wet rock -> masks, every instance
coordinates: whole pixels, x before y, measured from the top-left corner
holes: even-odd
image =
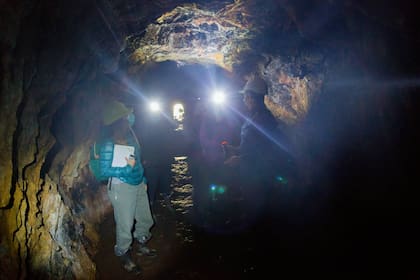
[[[152,61],[162,61],[171,60],[189,63],[214,64],[231,71],[234,63],[236,63],[239,53],[249,48],[247,41],[254,37],[250,31],[252,26],[246,21],[245,16],[237,17],[238,14],[247,15],[246,7],[242,2],[238,1],[233,4],[230,4],[215,12],[195,5],[190,5],[180,6],[158,18],[155,23],[151,24],[147,27],[145,35],[141,37],[134,36],[129,38],[129,45],[132,53],[130,57],[133,62],[146,63]]]
[[[265,1],[263,6],[257,1],[199,1],[202,5],[185,5],[177,7],[178,1],[113,1],[86,1],[78,0],[52,3],[24,1],[3,1],[0,13],[0,120],[0,134],[3,138],[0,147],[0,276],[11,278],[28,278],[33,275],[42,278],[94,278],[95,266],[91,259],[100,238],[96,226],[111,209],[104,187],[93,181],[87,169],[88,149],[98,131],[102,100],[107,94],[115,98],[124,90],[105,82],[114,78],[111,74],[117,71],[126,55],[130,56],[134,64],[172,60],[182,63],[214,64],[228,70],[245,67],[242,59],[249,60],[264,53],[267,57],[259,70],[269,85],[269,92],[265,99],[266,105],[277,118],[289,124],[295,124],[304,119],[320,92],[325,80],[324,56],[312,52],[304,53],[299,46],[303,39],[322,42],[321,46],[330,50],[336,48],[343,49],[333,59],[341,60],[343,70],[354,58],[358,59],[355,69],[371,67],[376,53],[380,51],[379,61],[393,56],[386,44],[397,37],[398,43],[417,37],[418,28],[408,28],[412,19],[402,17],[398,9],[383,13],[387,5],[366,7],[351,0],[342,5],[336,1]],[[181,163],[176,170],[180,174],[176,191],[181,199],[173,202],[183,214],[191,207],[189,176],[185,164]],[[328,26],[324,20],[313,26],[307,16],[318,10],[325,14],[332,7],[339,19],[336,32],[317,35]],[[357,123],[361,123],[368,118],[370,108],[364,99],[359,99],[361,112]],[[268,26],[272,33],[267,37],[262,31],[256,42],[250,43],[258,29]],[[406,53],[404,57],[414,69],[419,63]],[[408,98],[403,103],[411,113],[416,110]],[[383,115],[392,115],[391,105],[381,108]],[[386,100],[379,93],[378,103],[392,104],[395,100]],[[395,33],[388,37],[387,29]],[[364,28],[368,24],[374,28]],[[380,45],[379,50],[373,44]]]
[[[276,118],[288,124],[295,124],[303,119],[308,112],[314,100],[320,92],[324,79],[323,61],[322,57],[314,56],[312,59],[307,57],[299,57],[290,63],[281,57],[270,58],[268,62],[259,68],[268,85],[268,95],[265,96],[265,103],[267,107],[273,114]]]

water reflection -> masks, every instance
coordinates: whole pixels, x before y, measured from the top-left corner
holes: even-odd
[[[172,165],[172,182],[171,186],[173,191],[171,198],[171,203],[175,216],[177,227],[177,236],[187,242],[194,242],[194,231],[198,229],[209,233],[224,234],[229,234],[238,233],[247,228],[252,221],[252,217],[245,217],[243,214],[243,205],[242,200],[235,198],[237,191],[230,181],[228,185],[220,184],[216,184],[211,179],[216,180],[221,178],[220,169],[214,170],[201,166],[199,162],[191,162],[187,156],[179,156],[174,158],[174,162]],[[200,166],[189,166],[189,163],[198,165]],[[224,178],[230,174],[225,174]],[[211,190],[214,186],[214,191]],[[213,182],[210,184],[206,183]]]
[[[177,217],[177,231],[176,235],[180,238],[185,242],[193,242],[193,232],[191,224],[186,221],[190,214],[193,207],[192,191],[193,189],[191,182],[192,177],[189,171],[187,159],[187,156],[179,156],[174,158],[174,162],[172,165],[172,182],[171,186],[173,191],[171,202],[173,208]]]

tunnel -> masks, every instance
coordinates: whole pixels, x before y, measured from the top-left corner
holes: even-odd
[[[313,277],[354,279],[389,277],[400,279],[419,279],[419,264],[417,181],[419,147],[417,104],[419,100],[419,32],[415,5],[409,1],[262,0],[204,1],[137,1],[133,0],[11,1],[0,2],[1,157],[0,162],[0,279],[220,279],[298,279]],[[152,172],[146,161],[153,159],[169,169],[166,185],[171,195],[157,194],[150,207],[154,221],[150,246],[158,249],[156,258],[134,257],[142,268],[142,277],[125,271],[114,254],[115,224],[112,205],[107,194],[107,182],[96,179],[90,167],[91,151],[106,126],[103,118],[105,109],[112,102],[123,104],[133,112],[136,120],[132,128],[140,141],[146,177]],[[263,107],[275,121],[273,132],[259,131],[266,141],[282,152],[264,156],[259,180],[255,187],[256,198],[268,183],[270,190],[256,211],[249,211],[241,195],[241,184],[251,174],[237,173],[221,165],[209,167],[202,159],[203,147],[200,141],[200,127],[216,110],[223,120],[217,124],[231,137],[216,140],[234,145],[241,144],[241,127],[250,119],[242,89],[257,75],[266,85]],[[276,160],[286,161],[272,179],[264,171],[277,165]],[[224,93],[224,104],[211,99],[216,91]],[[255,145],[252,150],[260,154],[267,147]],[[205,215],[196,211],[206,204]]]

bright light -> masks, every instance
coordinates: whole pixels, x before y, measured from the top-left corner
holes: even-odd
[[[210,189],[211,193],[224,194],[226,191],[226,187],[223,185],[218,185],[212,184],[211,186],[210,184]]]
[[[184,118],[184,113],[185,113],[183,104],[178,103],[173,106],[173,116],[174,120],[176,120],[180,122],[182,122]]]
[[[157,112],[161,110],[161,105],[160,103],[156,101],[152,101],[149,106],[150,106],[150,110],[153,112]]]
[[[212,99],[213,103],[218,104],[223,104],[226,100],[226,96],[224,92],[220,91],[215,91],[213,94]]]

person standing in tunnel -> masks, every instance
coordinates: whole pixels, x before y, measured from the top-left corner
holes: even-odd
[[[141,150],[136,136],[131,128],[134,122],[134,116],[131,110],[125,107],[125,105],[119,102],[113,102],[104,109],[103,121],[105,126],[104,138],[99,144],[99,158],[101,170],[104,176],[109,177],[108,184],[108,195],[111,201],[114,211],[114,215],[116,226],[116,244],[114,248],[115,255],[119,257],[124,268],[130,272],[140,273],[141,269],[130,257],[131,248],[133,237],[137,240],[138,245],[137,254],[141,255],[154,256],[156,251],[148,248],[145,244],[151,238],[151,234],[150,230],[154,224],[147,193],[147,181],[144,175],[144,169],[141,163]],[[115,157],[116,145],[120,145],[134,147],[134,152],[129,156],[125,158],[126,163],[121,164],[124,166],[116,166],[113,161]],[[132,233],[133,225],[135,227],[133,235]]]
[[[241,128],[241,137],[239,146],[225,145],[224,147],[229,155],[224,164],[229,167],[238,167],[239,171],[239,183],[245,203],[245,211],[251,216],[256,217],[261,213],[269,195],[270,188],[273,184],[276,165],[279,161],[278,155],[275,151],[272,138],[277,138],[277,140],[284,141],[284,136],[277,129],[277,122],[271,113],[266,107],[264,103],[264,97],[267,93],[267,86],[264,80],[257,75],[249,79],[241,92],[243,95],[243,101],[249,113],[249,117],[247,117]]]
[[[227,185],[230,174],[228,174],[229,170],[224,167],[223,163],[225,159],[225,155],[223,151],[222,142],[232,143],[234,140],[234,134],[237,127],[236,119],[230,118],[226,111],[221,108],[206,105],[200,109],[202,115],[198,132],[199,152],[195,155],[193,167],[194,173],[193,179],[194,181],[193,197],[195,213],[197,214],[197,222],[204,223],[210,214],[211,202],[214,198],[209,193],[212,186],[223,186]]]

